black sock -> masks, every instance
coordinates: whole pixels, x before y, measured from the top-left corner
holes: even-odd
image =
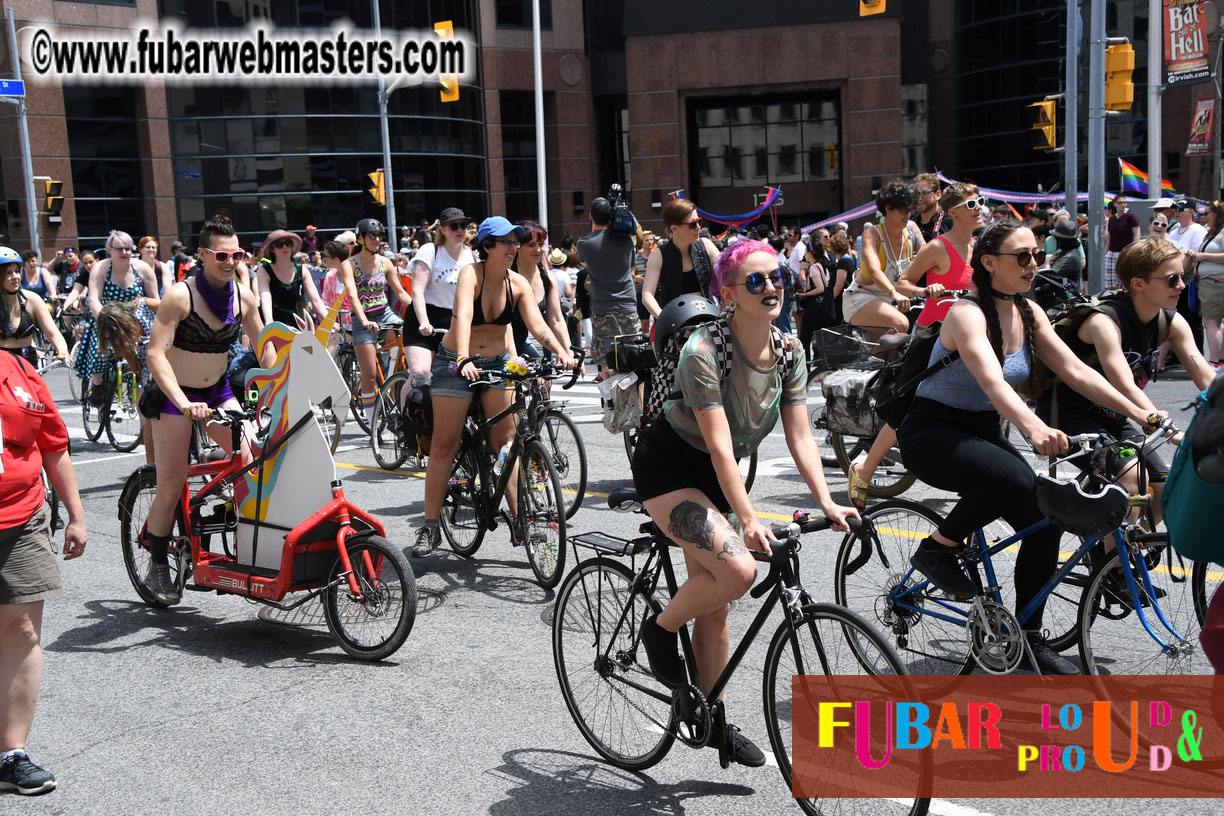
[[[168,548],[170,540],[170,536],[159,536],[146,532],[145,537],[152,562],[156,564],[168,564]]]

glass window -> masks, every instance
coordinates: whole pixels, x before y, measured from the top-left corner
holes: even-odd
[[[533,17],[531,0],[496,0],[495,6],[496,26],[507,28],[531,28],[533,24]],[[552,29],[551,0],[539,0],[540,28],[548,31]]]

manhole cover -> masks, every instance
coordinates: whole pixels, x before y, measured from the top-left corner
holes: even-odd
[[[261,608],[257,614],[258,618],[264,621],[288,625],[326,627],[321,601],[317,597],[289,611],[266,606]],[[418,589],[417,615],[434,611],[444,603],[446,597],[444,593],[431,590]]]

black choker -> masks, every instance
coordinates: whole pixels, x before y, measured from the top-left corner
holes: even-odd
[[[1017,295],[1014,294],[1005,294],[1001,293],[996,290],[991,289],[989,293],[992,298],[1007,301],[1013,301]]]

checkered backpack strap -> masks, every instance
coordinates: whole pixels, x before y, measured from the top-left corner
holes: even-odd
[[[720,375],[719,380],[721,385],[728,378],[731,372],[732,365],[733,343],[729,323],[725,316],[721,316],[709,324],[709,334],[714,347],[715,355]]]
[[[782,381],[785,382],[794,371],[799,362],[798,347],[779,329],[775,326],[771,326],[771,334],[775,349],[780,358],[780,372]]]

